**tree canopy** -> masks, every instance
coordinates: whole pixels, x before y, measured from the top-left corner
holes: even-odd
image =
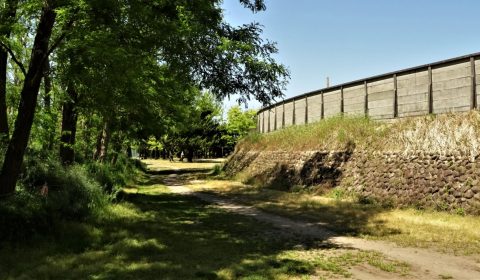
[[[240,104],[255,99],[265,104],[281,96],[289,76],[288,70],[271,57],[278,51],[275,44],[261,37],[262,29],[258,22],[235,27],[225,21],[220,0],[157,0],[153,1],[135,0],[0,0],[0,135],[1,147],[0,196],[14,193],[16,182],[21,174],[24,155],[27,150],[37,149],[50,154],[56,154],[64,165],[87,161],[116,161],[118,155],[130,150],[132,144],[139,143],[153,137],[157,139],[182,138],[180,145],[191,155],[192,150],[208,145],[220,147],[225,141],[231,144],[252,127],[253,112],[245,116],[236,109],[228,113],[233,123],[226,126],[216,117],[219,113],[218,100],[236,95]],[[255,13],[266,9],[264,0],[239,0],[241,4]],[[229,133],[231,138],[223,136]]]

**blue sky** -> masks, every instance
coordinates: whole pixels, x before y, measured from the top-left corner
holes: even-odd
[[[284,94],[289,97],[325,87],[326,76],[330,77],[330,84],[333,85],[370,76],[437,61],[480,51],[480,1],[476,0],[295,0],[266,0],[267,10],[256,14],[252,13],[239,4],[239,0],[224,0],[223,7],[226,21],[234,25],[238,25],[251,22],[258,22],[264,26],[263,38],[276,42],[280,53],[275,56],[278,61],[286,65],[291,72],[291,80]],[[260,108],[259,102],[251,102],[248,108]],[[227,100],[225,108],[235,103]]]

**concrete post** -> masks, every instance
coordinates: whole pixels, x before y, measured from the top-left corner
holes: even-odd
[[[324,93],[325,92],[321,91],[321,119],[324,119]]]
[[[365,98],[364,111],[366,118],[368,115],[368,85],[367,81],[364,81]]]
[[[471,109],[475,109],[478,107],[477,100],[476,80],[476,78],[475,59],[476,58],[472,57],[470,58],[471,74],[472,85],[471,100],[470,105]]]
[[[428,113],[431,114],[433,113],[433,83],[432,72],[432,68],[430,65],[428,68]]]
[[[296,120],[295,113],[296,113],[295,106],[295,99],[293,99],[293,108],[292,121],[292,125],[295,125]]]
[[[270,132],[271,130],[271,123],[270,119],[271,119],[270,117],[271,109],[268,109],[267,113],[268,111],[267,118],[268,116],[267,127],[267,132]]]
[[[340,90],[340,96],[341,100],[340,101],[340,112],[343,117],[344,113],[344,92],[343,85]]]
[[[395,74],[393,75],[394,93],[393,111],[393,117],[396,118],[398,117],[398,96],[397,79],[397,75]]]
[[[277,107],[279,106],[275,106],[274,113],[274,129],[276,132],[277,128]]]
[[[306,96],[305,99],[305,124],[308,124],[308,96]]]
[[[262,133],[265,133],[265,120],[264,113],[265,113],[263,110],[262,115]]]

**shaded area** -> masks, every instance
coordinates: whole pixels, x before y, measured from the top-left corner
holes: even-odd
[[[0,249],[0,278],[45,279],[84,279],[88,278],[103,279],[235,279],[248,276],[260,279],[274,279],[279,275],[295,276],[309,274],[314,272],[313,266],[305,262],[276,256],[283,251],[292,248],[300,243],[306,246],[316,246],[313,240],[305,240],[283,235],[266,225],[247,217],[225,212],[195,198],[167,193],[149,195],[141,194],[123,194],[124,201],[116,211],[120,214],[92,224],[65,224],[62,233],[51,240],[45,240],[24,249],[13,250],[6,248]]]

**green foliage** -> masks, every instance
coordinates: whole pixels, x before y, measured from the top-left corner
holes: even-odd
[[[137,161],[131,160],[122,155],[118,159],[115,164],[107,163],[101,163],[96,161],[87,163],[85,167],[89,174],[95,179],[106,192],[111,193],[115,193],[122,187],[126,186],[128,182],[131,182],[138,173],[137,170],[137,166],[144,168],[142,164]]]

